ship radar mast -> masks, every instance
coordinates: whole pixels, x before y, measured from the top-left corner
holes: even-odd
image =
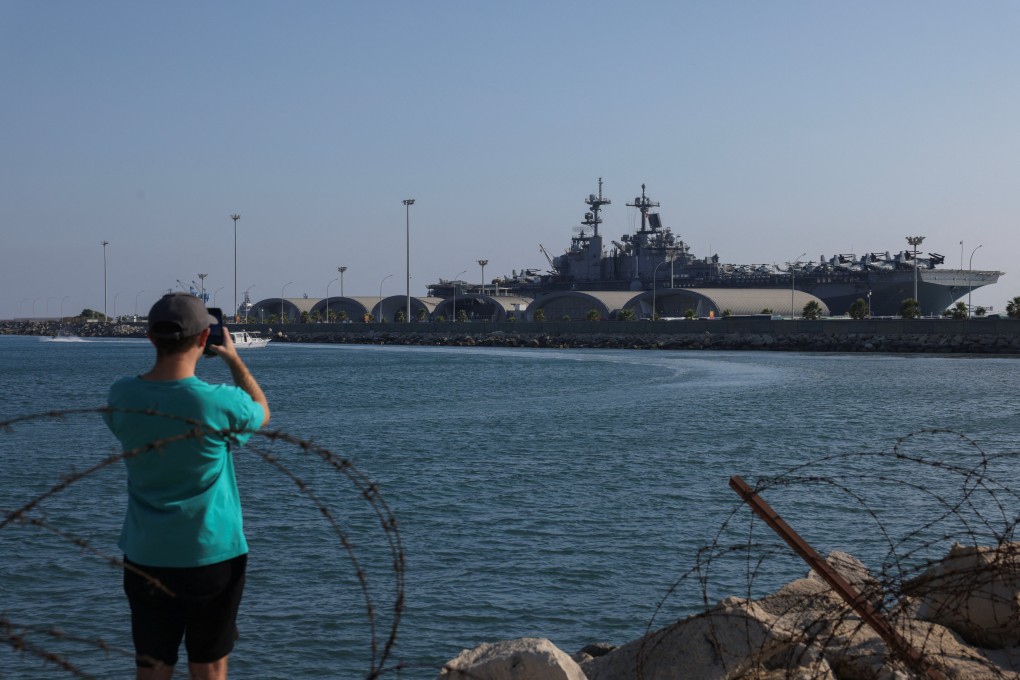
[[[635,207],[639,209],[641,213],[641,227],[640,232],[647,232],[646,225],[649,209],[653,207],[659,207],[661,203],[653,201],[645,195],[645,184],[641,184],[642,196],[634,198],[634,203],[627,204],[628,207]]]
[[[583,225],[592,227],[594,236],[598,237],[598,226],[602,221],[599,214],[603,205],[612,204],[609,199],[603,198],[602,191],[602,178],[600,177],[598,181],[598,195],[590,194],[585,202],[592,210],[586,213]]]

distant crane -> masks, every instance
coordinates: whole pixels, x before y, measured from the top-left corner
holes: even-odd
[[[556,271],[556,267],[553,262],[553,260],[546,250],[542,244],[540,244],[540,250],[544,255],[548,262],[551,271]]]

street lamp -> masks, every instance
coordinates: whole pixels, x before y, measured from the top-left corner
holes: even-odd
[[[284,294],[285,288],[294,282],[289,282],[284,284],[281,290],[281,308],[280,323],[283,324],[285,323],[284,318]]]
[[[454,289],[453,300],[453,309],[452,313],[451,322],[456,322],[456,307],[457,287],[457,283],[461,275],[466,273],[466,269],[455,276],[453,282]]]
[[[104,320],[108,320],[109,318],[107,314],[107,267],[106,246],[110,243],[107,241],[102,239],[101,244],[103,247],[104,278]]]
[[[972,291],[971,280],[972,263],[974,254],[977,249],[981,248],[984,244],[981,244],[974,249],[971,254],[968,266],[968,273],[967,277],[968,287],[968,318],[971,314],[971,295]]]
[[[651,314],[651,320],[654,321],[656,314],[656,300],[657,278],[657,274],[659,267],[660,267],[668,262],[672,265],[673,258],[672,257],[659,263],[653,271],[653,296]]]
[[[225,286],[221,286],[214,291],[213,298],[213,306],[215,307],[217,306],[216,301],[218,293]],[[236,320],[236,309],[234,313],[231,318],[232,320]]]
[[[490,261],[487,259],[480,259],[476,261],[481,267],[481,292],[484,296],[485,292],[485,283],[484,270],[485,266]]]
[[[134,312],[134,316],[137,317],[137,313],[138,297],[141,293],[146,292],[143,290],[141,290],[136,293],[135,298]]]
[[[332,283],[338,280],[339,277],[332,279],[327,285],[326,288],[326,295],[325,318],[325,322],[328,323],[329,321],[329,288]]]
[[[237,305],[237,226],[237,221],[241,218],[240,214],[235,213],[230,215],[230,217],[233,221],[234,225],[234,291],[233,310],[232,315],[236,315]]]
[[[918,275],[917,252],[917,246],[921,244],[925,237],[923,236],[909,236],[905,238],[909,245],[913,246],[914,285],[914,289],[913,298],[918,306],[918,311],[920,314],[920,303],[918,297]]]
[[[409,236],[409,207],[415,203],[415,199],[404,199],[403,202],[406,212],[406,273],[407,277],[406,302],[406,322],[410,323],[411,319],[410,288],[410,259]]]
[[[343,274],[347,271],[348,267],[344,266],[338,266],[336,270],[340,273],[341,291],[341,297],[344,297],[344,287]]]
[[[382,290],[383,284],[387,279],[392,277],[392,273],[383,278],[380,283],[379,290],[379,300],[378,304],[379,310],[379,317],[378,321],[383,321]]]
[[[795,309],[795,303],[794,299],[795,289],[794,282],[795,284],[795,271],[796,267],[799,263],[800,258],[805,256],[806,252],[798,256],[794,262],[790,265],[791,281],[791,320],[796,320]]]

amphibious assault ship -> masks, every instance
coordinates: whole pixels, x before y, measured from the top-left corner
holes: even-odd
[[[657,209],[660,204],[647,197],[644,184],[640,195],[627,205],[640,211],[640,229],[607,244],[599,229],[601,208],[612,203],[603,196],[600,177],[597,194],[590,194],[585,201],[589,208],[562,255],[553,257],[540,245],[550,270],[528,269],[495,279],[480,289],[468,283],[444,281],[429,286],[430,295],[446,297],[458,290],[463,293],[500,291],[533,299],[554,291],[635,291],[672,288],[699,288],[796,289],[819,297],[834,315],[845,314],[857,299],[866,300],[873,316],[898,316],[903,300],[916,297],[923,315],[938,315],[974,289],[995,283],[1003,272],[938,268],[946,259],[938,253],[918,254],[919,237],[910,240],[915,249],[891,255],[889,251],[862,254],[842,253],[812,261],[798,261],[784,264],[739,265],[722,263],[717,254],[699,258],[691,254],[691,247],[663,224]]]

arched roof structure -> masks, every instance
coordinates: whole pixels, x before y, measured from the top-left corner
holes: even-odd
[[[339,316],[343,311],[349,321],[363,321],[365,314],[371,313],[380,298],[376,296],[361,296],[357,297],[335,296],[329,296],[328,301],[329,314]],[[318,313],[321,318],[326,318],[327,298],[322,298],[314,304],[310,314]]]
[[[527,309],[527,320],[533,320],[535,312],[542,308],[547,320],[552,321],[568,317],[573,320],[581,320],[586,319],[589,311],[596,310],[603,319],[614,319],[618,311],[626,307],[635,297],[636,293],[632,291],[559,291],[544,295],[530,303]]]
[[[394,322],[397,312],[406,312],[408,300],[406,294],[390,296],[377,301],[376,305],[372,308],[373,317],[378,321]],[[437,305],[442,302],[442,298],[432,297],[415,297],[410,298],[411,320],[418,320],[420,310],[424,310],[426,320],[430,318]]]
[[[798,290],[794,291],[772,288],[665,288],[652,291],[642,291],[627,305],[640,317],[651,316],[653,300],[659,317],[683,317],[688,310],[693,310],[695,317],[722,316],[726,310],[735,315],[761,314],[764,309],[770,309],[776,314],[798,316],[809,301],[819,302],[823,315],[828,315],[830,311],[823,301],[811,294]]]
[[[254,304],[248,313],[249,319],[256,318],[261,322],[274,315],[281,319],[286,318],[288,322],[293,323],[300,321],[301,312],[310,312],[317,300],[310,298],[266,298]]]
[[[501,296],[470,293],[440,299],[433,312],[434,316],[441,316],[452,319],[463,310],[468,320],[503,321],[510,317],[517,317],[524,314],[528,306],[533,301],[529,298],[505,295]]]
[[[659,317],[684,317],[688,310],[693,310],[695,317],[722,316],[726,310],[735,315],[760,314],[763,309],[771,309],[774,313],[798,315],[809,301],[819,302],[824,316],[831,312],[819,298],[799,290],[793,292],[782,289],[714,288],[659,288],[649,291],[563,291],[551,293],[538,298],[527,307],[527,318],[532,321],[539,308],[543,310],[546,318],[551,321],[568,317],[574,320],[584,319],[593,308],[604,319],[615,319],[622,309],[631,309],[638,318],[651,317],[653,301]]]

